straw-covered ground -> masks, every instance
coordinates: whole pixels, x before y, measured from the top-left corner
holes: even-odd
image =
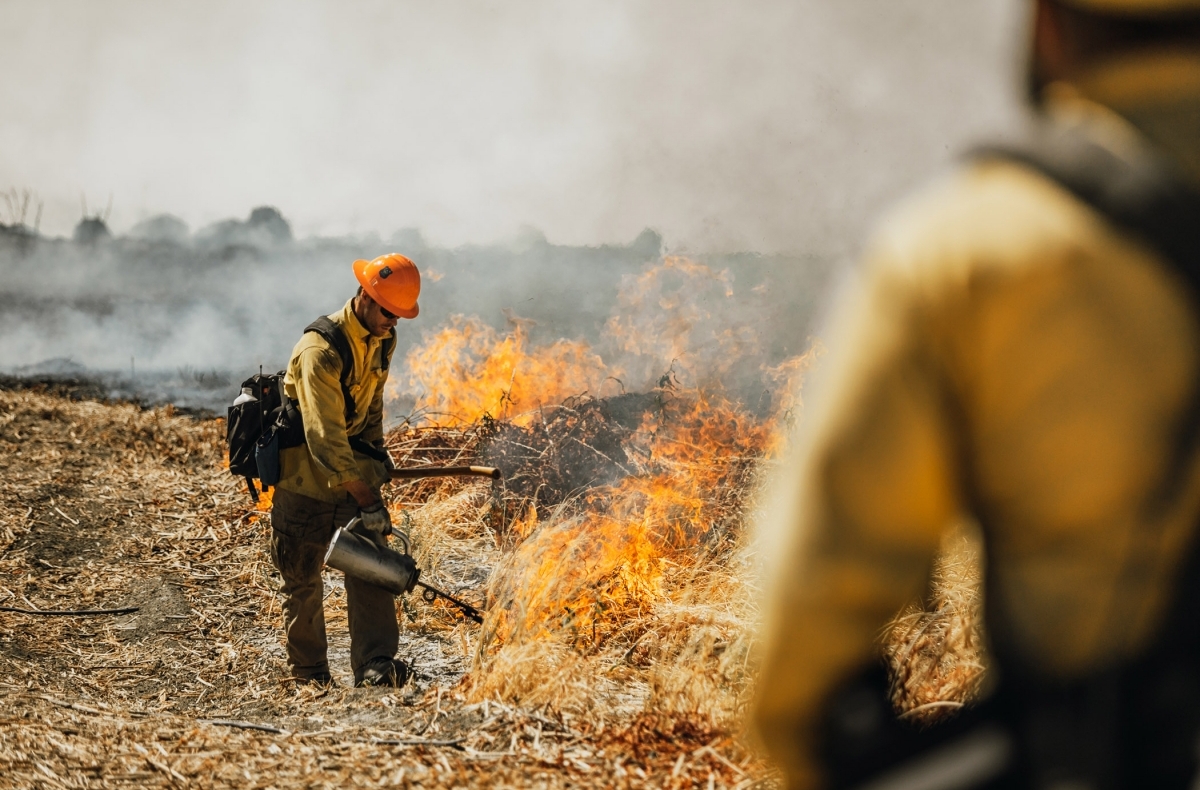
[[[662,427],[672,421],[692,432],[711,428],[687,422],[712,405],[680,398],[677,415],[662,395],[608,404],[578,401],[531,424],[395,432],[388,443],[401,464],[492,461],[514,471],[506,485],[458,480],[424,481],[392,486],[392,511],[411,535],[422,578],[490,610],[482,628],[464,620],[444,603],[402,598],[401,655],[414,663],[416,679],[400,690],[350,688],[344,597],[339,573],[326,574],[326,608],[336,689],[318,689],[289,682],[282,646],[276,576],[266,553],[269,519],[222,466],[224,424],[131,405],[78,400],[42,388],[0,390],[0,700],[0,787],[319,787],[350,786],[643,787],[771,787],[776,775],[748,746],[741,725],[752,685],[753,561],[740,527],[753,498],[723,494],[695,504],[702,490],[752,492],[760,452],[736,446],[722,460],[665,451],[665,442],[694,446]],[[942,563],[943,579],[932,612],[913,610],[896,622],[885,651],[898,671],[897,702],[903,709],[970,697],[979,674],[974,614],[977,603],[969,557],[957,549]],[[714,476],[689,494],[685,482],[700,462]],[[126,613],[63,615],[30,612],[131,609]],[[582,467],[592,490],[558,472]],[[739,435],[750,430],[725,414],[720,422]]]
[[[344,601],[338,573],[327,574],[327,610],[336,689],[322,690],[290,684],[283,657],[276,577],[265,553],[268,521],[251,507],[246,490],[222,468],[223,424],[130,405],[71,400],[47,391],[0,391],[0,607],[33,611],[138,608],[118,615],[48,616],[0,610],[0,787],[313,787],[394,785],[551,787],[622,786],[753,786],[771,774],[747,749],[728,719],[669,709],[655,712],[655,695],[680,699],[678,690],[650,687],[642,653],[631,649],[627,667],[611,667],[605,699],[611,702],[629,685],[625,708],[589,704],[588,674],[570,647],[549,648],[558,671],[531,678],[518,653],[503,653],[504,667],[477,666],[474,686],[463,674],[481,659],[479,628],[458,618],[444,604],[404,598],[401,654],[414,660],[417,679],[402,690],[350,689]],[[408,523],[425,576],[475,602],[482,601],[491,564],[502,561],[507,547],[485,526],[497,500],[487,481],[395,490],[398,502],[410,502]]]

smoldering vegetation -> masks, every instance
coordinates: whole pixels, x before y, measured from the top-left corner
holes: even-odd
[[[416,229],[401,230],[385,241],[377,236],[295,239],[286,218],[275,208],[261,207],[245,219],[220,222],[193,232],[180,220],[167,214],[151,218],[116,236],[98,216],[83,219],[70,239],[41,236],[25,225],[0,225],[0,373],[32,379],[86,378],[114,397],[218,410],[233,397],[241,380],[252,372],[282,368],[302,330],[314,317],[337,310],[355,290],[351,261],[399,250],[416,260],[424,276],[420,318],[400,325],[397,357],[457,315],[473,317],[502,332],[517,324],[534,344],[572,338],[609,353],[606,326],[624,306],[617,303],[622,284],[660,261],[667,250],[661,236],[649,228],[626,244],[586,247],[554,245],[535,229],[524,229],[512,243],[442,248],[428,245]],[[807,342],[834,264],[829,257],[741,254],[695,256],[720,278],[710,293],[695,294],[700,309],[688,317],[693,343],[700,334],[736,336],[743,369],[724,383],[753,391],[756,371],[802,352]],[[645,370],[639,380],[621,384],[645,389],[665,370]],[[670,307],[649,303],[636,306],[650,314]]]

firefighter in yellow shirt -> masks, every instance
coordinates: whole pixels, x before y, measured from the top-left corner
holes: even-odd
[[[985,622],[998,672],[999,703],[1023,710],[1016,739],[974,754],[978,769],[990,758],[992,770],[925,787],[1185,787],[1195,772],[1200,663],[1152,701],[1137,692],[1157,670],[1129,670],[1171,636],[1164,624],[1197,575],[1189,571],[1200,507],[1200,469],[1196,451],[1200,405],[1200,328],[1194,290],[1200,271],[1200,212],[1184,211],[1182,223],[1148,208],[1136,179],[1104,179],[1086,166],[1074,186],[1016,156],[979,155],[904,204],[887,220],[868,249],[860,288],[837,313],[791,461],[782,472],[780,504],[763,524],[768,540],[778,540],[770,586],[760,689],[754,712],[759,734],[794,789],[829,786],[827,714],[839,690],[874,661],[880,630],[902,607],[923,595],[942,532],[963,515],[981,524],[986,546]],[[1200,176],[1200,0],[1036,0],[1032,85],[1048,129],[1077,135],[1119,168],[1143,162],[1195,206]],[[1034,686],[1065,700],[1059,717],[1029,715]],[[1168,706],[1145,733],[1130,732],[1142,703]],[[1043,743],[1074,737],[1077,748],[1041,749]]]
[[[273,501],[271,552],[274,564],[281,574],[288,661],[293,677],[302,682],[332,683],[327,657],[321,569],[333,531],[361,515],[364,529],[381,545],[390,533],[390,518],[378,491],[389,478],[390,461],[382,448],[384,388],[395,343],[394,327],[400,318],[411,319],[418,315],[419,271],[411,259],[392,253],[370,261],[356,260],[353,268],[360,286],[356,295],[339,311],[314,321],[294,348],[284,382],[284,393],[297,408],[303,423],[303,443],[280,451],[280,475]],[[399,686],[408,678],[408,667],[394,656],[399,642],[394,598],[389,592],[347,575],[345,579],[351,647],[351,663],[356,685]]]

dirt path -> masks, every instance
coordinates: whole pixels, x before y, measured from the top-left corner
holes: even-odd
[[[223,425],[129,405],[79,401],[32,390],[0,390],[0,606],[40,610],[138,607],[132,614],[49,618],[0,610],[0,787],[173,787],[494,786],[498,787],[747,786],[761,785],[763,770],[729,734],[649,717],[608,725],[491,702],[465,705],[457,683],[470,664],[472,631],[419,600],[405,600],[401,653],[416,661],[417,681],[400,691],[349,688],[344,600],[338,579],[326,580],[331,659],[340,687],[323,691],[288,683],[280,641],[276,578],[265,553],[267,526],[242,489],[220,466]],[[472,594],[485,584],[487,547],[464,541],[441,551]],[[251,730],[213,721],[263,725]]]

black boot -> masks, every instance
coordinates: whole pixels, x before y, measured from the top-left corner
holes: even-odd
[[[363,668],[361,679],[354,684],[359,687],[401,687],[406,683],[410,675],[409,669],[405,662],[399,659],[384,657],[378,657],[370,660]]]
[[[337,685],[330,673],[327,671],[322,671],[307,677],[299,678],[295,679],[298,684],[307,685],[315,685],[325,687],[333,687]]]

